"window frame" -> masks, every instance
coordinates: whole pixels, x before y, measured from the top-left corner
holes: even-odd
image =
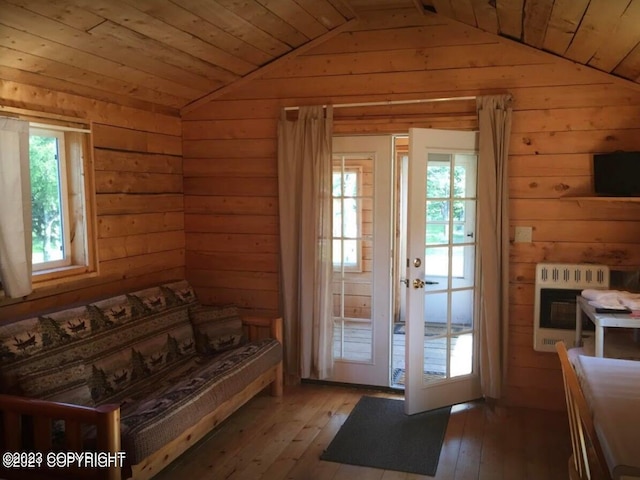
[[[362,245],[363,223],[362,212],[363,208],[362,201],[363,166],[357,165],[347,166],[349,160],[346,156],[342,155],[338,158],[334,157],[332,169],[332,181],[335,174],[343,176],[348,173],[355,173],[356,177],[356,194],[353,196],[344,196],[344,182],[341,182],[341,195],[336,196],[332,194],[332,222],[334,218],[333,202],[340,200],[343,212],[344,210],[344,199],[353,199],[356,201],[357,217],[357,228],[358,234],[354,239],[353,237],[337,236],[332,235],[332,241],[334,246],[336,241],[340,241],[341,249],[341,259],[339,263],[332,262],[334,270],[338,270],[346,272],[363,272],[363,256]],[[357,261],[354,263],[345,263],[343,251],[342,247],[345,241],[354,241],[356,244],[356,253]],[[345,219],[343,214],[341,217],[342,221],[341,231],[344,235],[344,225]]]
[[[93,164],[91,153],[91,130],[88,125],[44,120],[29,121],[29,136],[34,131],[54,132],[63,137],[62,147],[59,143],[59,156],[64,158],[64,172],[60,172],[61,178],[64,178],[64,201],[67,205],[65,222],[67,230],[65,238],[69,238],[68,262],[58,264],[51,262],[44,268],[32,267],[32,281],[35,289],[98,274],[97,242],[96,233],[97,229]]]
[[[67,180],[67,176],[69,169],[67,161],[65,138],[64,132],[56,129],[30,125],[29,132],[29,137],[35,136],[57,138],[58,183],[60,207],[61,226],[63,241],[63,249],[64,255],[62,259],[37,263],[33,263],[32,257],[32,271],[36,274],[41,271],[57,269],[72,266],[71,236],[71,230],[69,210],[69,192]]]

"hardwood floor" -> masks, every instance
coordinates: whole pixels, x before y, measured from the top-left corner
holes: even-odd
[[[570,445],[566,413],[517,408],[491,407],[481,401],[454,406],[447,429],[436,476],[432,477],[319,461],[320,454],[329,444],[361,396],[366,395],[403,398],[396,393],[313,384],[285,388],[285,395],[278,399],[263,393],[252,400],[192,449],[154,478],[158,480],[181,478],[192,480],[242,479],[337,480],[413,480],[422,479],[465,480],[566,479]]]

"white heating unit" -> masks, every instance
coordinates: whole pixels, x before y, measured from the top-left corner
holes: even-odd
[[[575,337],[576,296],[584,289],[608,289],[610,278],[609,267],[604,265],[586,264],[541,263],[536,265],[534,316],[534,350],[539,351],[555,351],[555,343],[562,340],[569,347],[574,345]],[[588,320],[584,325],[592,328]]]

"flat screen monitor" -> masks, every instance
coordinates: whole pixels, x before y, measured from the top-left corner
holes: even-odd
[[[615,152],[613,153],[595,154],[593,158],[594,164],[594,185],[596,194],[606,196],[640,196],[640,152]]]

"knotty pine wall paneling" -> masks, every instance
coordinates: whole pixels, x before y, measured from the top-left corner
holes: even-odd
[[[511,239],[515,226],[533,226],[533,243],[512,243],[510,253],[510,303],[509,366],[505,400],[512,405],[564,409],[560,367],[555,354],[533,351],[534,270],[537,262],[601,262],[620,269],[638,269],[640,264],[640,204],[588,204],[559,199],[565,196],[590,194],[592,186],[591,156],[596,152],[640,149],[640,92],[636,87],[601,73],[491,35],[437,15],[419,15],[410,9],[405,12],[372,12],[352,28],[312,50],[289,61],[265,75],[196,109],[183,111],[186,255],[187,274],[207,301],[215,303],[236,302],[249,311],[278,312],[278,255],[277,203],[296,200],[276,195],[276,126],[281,106],[469,96],[510,92],[514,99],[509,165]],[[474,101],[457,101],[357,109],[335,109],[335,130],[337,134],[406,132],[410,126],[462,129],[477,129]]]
[[[97,275],[37,289],[25,301],[0,299],[0,321],[106,296],[147,287],[168,280],[185,278],[185,252],[183,181],[181,122],[177,111],[152,112],[15,83],[0,79],[0,103],[13,109],[47,115],[74,117],[90,122],[95,189],[97,244],[99,266]]]
[[[276,159],[276,127],[278,110],[272,101],[272,108],[266,105],[269,114],[255,113],[259,118],[244,118],[235,108],[220,119],[212,117],[200,122],[193,122],[192,128],[184,129],[184,145],[185,231],[189,231],[186,247],[187,262],[190,266],[186,275],[196,288],[199,297],[204,303],[217,304],[233,303],[252,313],[274,315],[278,313],[278,263],[279,259],[277,166]],[[234,110],[240,115],[235,119]]]

